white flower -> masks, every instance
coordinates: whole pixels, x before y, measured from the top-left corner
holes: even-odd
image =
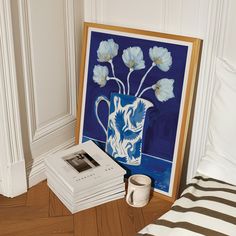
[[[171,54],[166,48],[154,46],[154,47],[149,49],[149,55],[152,61],[156,64],[159,69],[165,72],[169,70],[171,65],[172,65],[172,58]]]
[[[168,100],[174,97],[175,97],[173,92],[173,88],[174,80],[172,79],[162,78],[164,79],[159,80],[157,83],[152,86],[153,90],[155,90],[155,94],[157,99],[161,102],[167,101]]]
[[[143,59],[143,53],[140,47],[130,47],[126,49],[123,52],[122,58],[126,66],[132,70],[139,70],[145,68],[145,63]]]
[[[93,81],[99,85],[101,86],[99,87],[104,87],[106,85],[108,78],[108,76],[109,72],[107,67],[105,66],[95,65],[93,71]]]
[[[110,39],[106,41],[101,41],[99,45],[99,47],[97,51],[98,61],[101,62],[108,62],[114,58],[116,55],[117,57],[119,45],[115,43],[113,39]]]

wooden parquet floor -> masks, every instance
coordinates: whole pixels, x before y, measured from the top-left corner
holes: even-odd
[[[172,203],[153,197],[148,205],[142,208],[134,208],[127,205],[124,199],[122,199],[101,205],[72,215],[48,187],[45,181],[31,188],[27,193],[12,199],[6,198],[0,195],[0,235],[9,236],[73,236],[133,236],[146,225],[150,223],[155,219],[159,217],[167,211],[170,207]]]

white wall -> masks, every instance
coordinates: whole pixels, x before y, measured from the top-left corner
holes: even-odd
[[[100,23],[138,28],[142,29],[158,31],[195,37],[203,39],[203,45],[202,54],[196,99],[195,110],[191,139],[191,145],[189,153],[190,158],[188,168],[188,181],[194,175],[200,158],[205,153],[205,144],[207,132],[209,112],[211,101],[211,94],[214,83],[214,66],[216,56],[220,56],[227,57],[232,60],[236,60],[235,50],[233,50],[236,35],[234,26],[235,18],[236,5],[235,1],[231,0],[229,5],[227,0],[151,0],[147,1],[139,0],[118,0],[87,0],[85,3],[85,21],[90,21]],[[225,29],[227,29],[227,33],[225,38]],[[229,9],[229,16],[227,19],[228,13]]]
[[[45,178],[44,173],[44,158],[48,155],[54,152],[68,147],[74,144],[74,134],[76,115],[76,90],[77,86],[79,62],[79,52],[82,10],[82,5],[80,0],[26,0],[16,1],[12,0],[12,5],[14,37],[16,57],[18,84],[20,102],[21,120],[21,124],[23,128],[23,141],[27,172],[30,187]]]
[[[203,39],[202,63],[199,78],[192,135],[192,143],[190,151],[189,178],[194,174],[200,157],[204,152],[204,146],[206,134],[212,87],[214,83],[214,60],[217,55],[222,56],[236,64],[235,44],[236,34],[235,20],[236,2],[232,0],[151,0],[147,1],[139,0],[120,1],[110,0],[11,0],[15,53],[21,118],[22,136],[27,173],[30,181],[30,186],[44,178],[43,171],[43,160],[48,154],[72,145],[74,141],[74,133],[76,102],[76,85],[78,78],[80,51],[81,26],[83,18],[87,21],[124,26],[198,37]],[[2,3],[8,0],[1,0]]]
[[[87,0],[85,3],[85,21],[93,21],[101,23],[117,25],[130,27],[134,27],[149,30],[168,32],[175,34],[183,34],[203,38],[207,28],[208,8],[210,4],[210,0],[151,0],[147,1],[139,0],[128,0],[130,1],[122,0],[118,1],[112,0]]]
[[[227,17],[227,21],[225,27],[225,41],[223,49],[223,57],[236,67],[236,43],[235,45],[236,39],[236,24],[235,26],[236,18],[236,13],[235,15],[236,9],[236,1],[232,0],[230,0],[229,3],[229,9]]]

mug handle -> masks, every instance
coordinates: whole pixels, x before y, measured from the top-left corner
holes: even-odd
[[[126,197],[126,200],[129,205],[134,205],[133,198],[134,190],[133,190],[129,192]]]
[[[98,122],[104,131],[107,136],[107,131],[105,127],[102,123],[98,115],[98,107],[100,103],[100,102],[105,101],[107,104],[109,109],[110,105],[110,102],[107,97],[106,97],[102,95],[102,96],[97,97],[96,101],[95,102],[95,114]]]

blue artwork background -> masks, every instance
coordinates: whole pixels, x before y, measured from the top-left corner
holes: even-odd
[[[153,91],[147,91],[141,97],[152,102],[155,106],[147,111],[143,135],[142,164],[139,166],[133,166],[122,164],[129,174],[140,173],[149,175],[153,180],[153,187],[161,190],[165,192],[169,192],[169,188],[173,157],[179,113],[181,101],[184,77],[188,48],[187,46],[149,40],[96,32],[92,32],[91,37],[89,55],[86,56],[89,58],[85,103],[84,123],[82,137],[83,142],[89,139],[95,140],[99,146],[105,149],[106,136],[100,125],[99,125],[95,116],[94,106],[96,98],[101,95],[106,96],[109,100],[111,92],[118,92],[118,87],[115,81],[108,81],[105,87],[100,88],[93,80],[93,67],[98,64],[109,67],[109,76],[112,76],[111,69],[109,63],[102,63],[97,61],[97,50],[101,41],[105,40],[112,39],[119,45],[118,55],[113,58],[113,62],[116,76],[126,84],[126,80],[129,70],[124,64],[122,57],[123,50],[129,47],[138,46],[142,49],[145,62],[145,68],[141,70],[135,71],[131,74],[130,81],[131,95],[135,94],[138,88],[141,79],[151,65],[152,62],[149,56],[149,48],[155,46],[167,48],[171,54],[173,63],[169,71],[163,72],[156,67],[151,70],[146,79],[141,89],[152,85],[162,78],[174,79],[174,93],[175,97],[165,102],[161,102],[157,100]],[[101,103],[98,110],[99,116],[106,128],[107,126],[108,116],[109,110],[106,103]]]

